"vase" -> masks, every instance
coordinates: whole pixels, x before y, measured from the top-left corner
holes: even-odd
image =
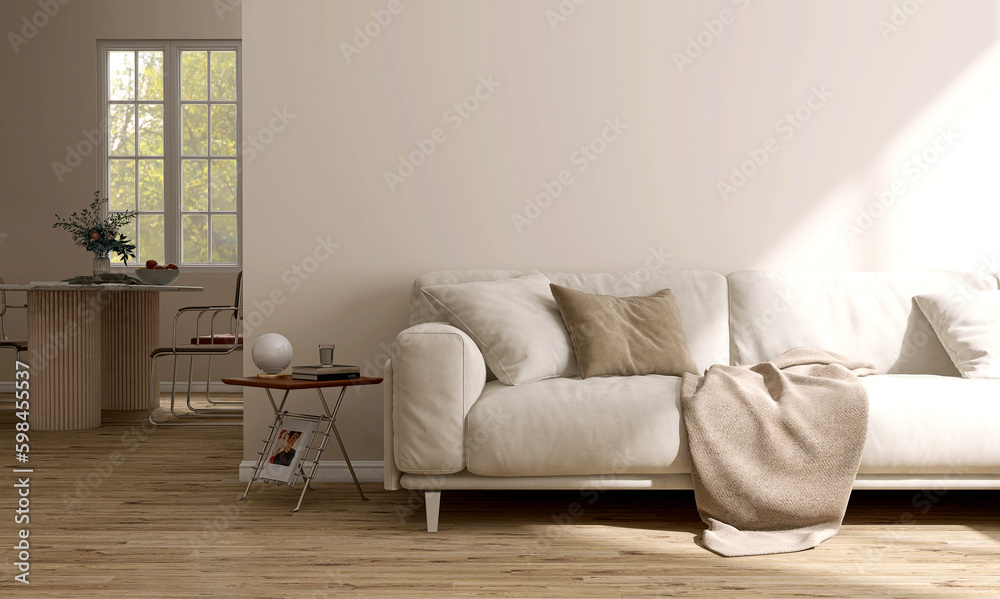
[[[93,262],[93,275],[96,277],[100,277],[111,273],[110,259],[106,253],[101,255],[95,255]]]

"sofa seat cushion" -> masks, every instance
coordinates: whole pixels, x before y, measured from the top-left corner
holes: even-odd
[[[928,375],[877,375],[861,378],[862,382],[869,392],[869,430],[859,472],[865,474],[968,474],[981,473],[1000,474],[1000,380],[974,379]]]
[[[690,459],[679,409],[680,377],[649,375],[640,377],[574,378],[549,379],[515,387],[492,381],[469,412],[466,427],[469,472],[483,476],[531,476],[690,473]],[[935,375],[874,375],[860,379],[869,393],[869,428],[859,474],[1000,474],[1000,380],[977,380]]]
[[[583,380],[579,377],[547,379],[513,387],[494,382],[487,384],[481,397],[469,411],[466,430],[467,463],[470,473],[485,476],[525,476],[690,473],[690,462],[679,410],[680,377],[648,375],[628,377],[602,377]]]

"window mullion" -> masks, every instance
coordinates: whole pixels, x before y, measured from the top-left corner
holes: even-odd
[[[213,140],[212,97],[212,51],[208,50],[206,54],[206,102],[207,128],[206,164],[207,168],[207,202],[206,211],[207,230],[206,228],[208,250],[207,259],[209,263],[213,262],[214,242],[212,231],[212,159],[213,151],[212,144]]]
[[[176,74],[178,60],[177,51],[174,44],[167,44],[164,48],[164,199],[164,248],[167,261],[177,264],[181,264],[180,245],[180,203],[179,199],[180,189],[180,180],[179,137],[180,133],[179,116],[179,78]]]
[[[110,78],[108,72],[108,49],[102,44],[98,44],[98,74],[99,88],[97,124],[102,130],[102,137],[105,141],[98,156],[98,173],[97,177],[98,185],[97,189],[101,190],[105,197],[109,197],[109,175],[110,163],[108,157],[110,142],[108,92]]]

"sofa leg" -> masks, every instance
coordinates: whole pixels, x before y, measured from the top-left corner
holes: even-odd
[[[438,530],[438,525],[440,505],[441,495],[441,491],[425,491],[425,504],[426,512],[427,532],[435,534]]]

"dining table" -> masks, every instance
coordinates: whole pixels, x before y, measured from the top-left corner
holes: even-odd
[[[100,427],[102,410],[146,410],[151,382],[152,350],[158,346],[160,322],[159,304],[160,294],[167,292],[201,292],[204,288],[195,286],[106,283],[75,284],[66,282],[35,281],[25,284],[3,284],[0,289],[27,292],[27,325],[29,388],[29,425],[34,430],[74,430]]]

